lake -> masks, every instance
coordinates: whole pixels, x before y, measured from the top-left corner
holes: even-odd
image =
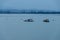
[[[0,40],[60,40],[60,14],[0,14]],[[26,21],[23,21],[28,19],[33,19],[33,22],[24,22]],[[50,20],[48,21],[50,22],[44,22],[42,21],[46,19]]]

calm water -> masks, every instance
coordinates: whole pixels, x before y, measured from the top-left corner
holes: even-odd
[[[0,40],[60,40],[60,14],[0,14]],[[34,20],[34,22],[24,22],[25,19],[29,19],[30,18]],[[48,18],[50,22],[48,23],[42,21],[45,19]]]

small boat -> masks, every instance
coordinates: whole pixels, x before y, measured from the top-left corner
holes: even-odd
[[[50,22],[49,19],[44,19],[43,22]]]
[[[24,22],[33,22],[35,20],[31,19],[26,19],[28,20],[24,20]]]

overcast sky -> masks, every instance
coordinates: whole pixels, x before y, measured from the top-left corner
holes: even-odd
[[[58,0],[0,0],[0,8],[7,9],[34,9],[47,10],[58,10],[59,12],[60,8],[60,2],[59,4],[60,1]]]

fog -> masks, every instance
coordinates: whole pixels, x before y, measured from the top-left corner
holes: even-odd
[[[59,0],[0,0],[0,8],[3,9],[33,9],[46,10],[55,10],[60,11],[60,9]]]

